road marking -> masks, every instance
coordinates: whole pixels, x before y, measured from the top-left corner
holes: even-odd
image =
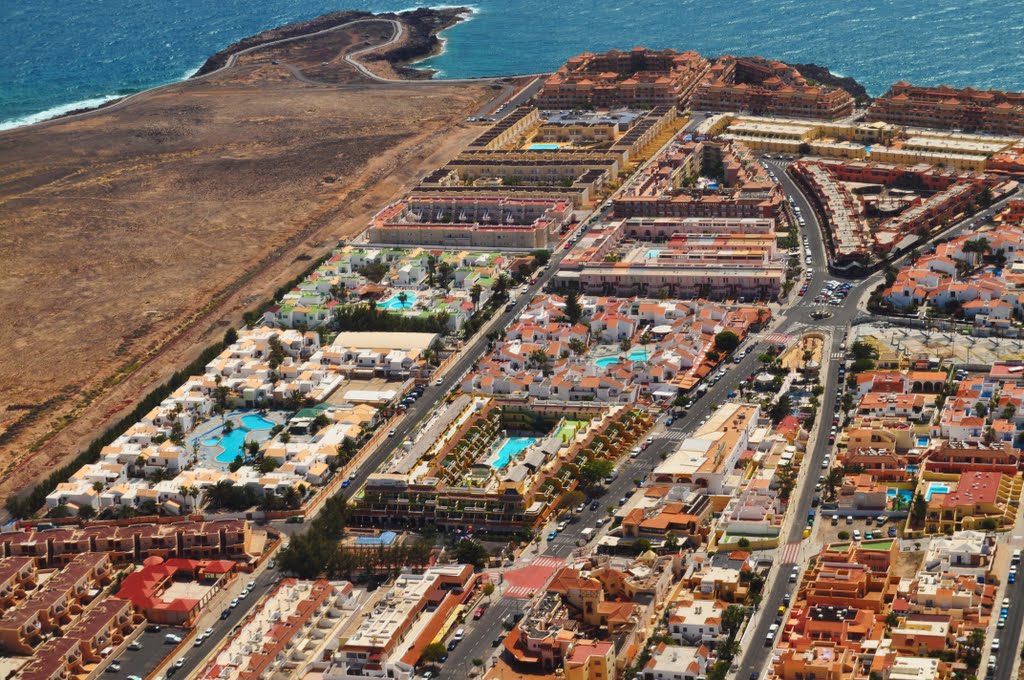
[[[796,564],[801,543],[800,541],[793,541],[785,544],[783,548],[781,560],[781,564]]]
[[[791,339],[789,335],[782,333],[772,333],[765,337],[763,341],[772,344],[784,345],[788,344]]]
[[[531,597],[534,593],[535,589],[524,586],[511,586],[504,591],[503,597],[522,599]]]

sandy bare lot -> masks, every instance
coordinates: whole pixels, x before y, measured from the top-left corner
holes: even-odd
[[[457,151],[478,132],[460,122],[491,95],[486,85],[385,85],[359,82],[333,87],[300,82],[285,64],[244,63],[207,81],[185,82],[98,115],[0,134],[0,496],[25,488],[81,449],[136,400],[223,333],[224,327],[331,247],[338,238],[361,231],[370,215]],[[335,69],[334,82],[352,82],[321,39],[311,60],[320,71]],[[338,50],[388,36],[363,25],[357,37],[338,38]]]

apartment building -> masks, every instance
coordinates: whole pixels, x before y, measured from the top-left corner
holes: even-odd
[[[778,61],[755,57],[738,57],[724,55],[715,60],[693,95],[692,109],[717,112],[730,111],[793,118],[836,119],[851,115],[854,108],[854,98],[841,88],[809,83],[797,69]]]
[[[627,107],[632,108],[651,108],[661,106],[685,108],[694,89],[709,67],[709,61],[694,51],[654,50],[637,47],[630,51],[613,50],[602,54],[585,53],[571,58],[546,80],[543,87],[536,97],[539,106],[544,109],[569,109],[586,107],[603,108]]]
[[[473,577],[473,568],[467,564],[449,567],[432,567],[422,574],[402,573],[353,630],[344,631],[346,636],[330,656],[330,664],[323,672],[324,680],[364,680],[368,678],[386,678],[390,680],[409,680],[413,675],[425,647],[441,632],[462,599],[461,593],[470,587]]]
[[[573,216],[571,203],[566,200],[532,200],[528,199],[447,196],[433,196],[421,194],[390,204],[375,216],[367,233],[372,243],[428,245],[462,248],[488,248],[530,250],[548,248],[556,241]]]
[[[946,86],[930,87],[914,86],[907,82],[901,81],[892,85],[885,95],[874,100],[868,111],[868,120],[877,120],[906,126],[947,129],[1020,136],[1024,134],[1024,94],[997,90],[982,91],[971,88],[958,89]]]
[[[196,677],[208,680],[249,680],[287,674],[298,677],[301,671],[327,653],[326,639],[331,638],[357,606],[352,584],[345,582],[334,583],[325,580],[307,581],[286,578],[259,604]]]

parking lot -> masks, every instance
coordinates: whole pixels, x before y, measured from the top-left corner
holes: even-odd
[[[186,629],[167,626],[156,630],[149,627],[122,653],[107,668],[105,674],[109,677],[126,678],[133,675],[141,678],[145,678],[161,665],[165,658],[174,651],[177,645],[166,642],[165,636],[169,633],[183,637],[188,633]]]
[[[843,304],[852,287],[850,283],[833,280],[829,280],[824,285],[821,290],[816,293],[814,298],[810,302],[817,305],[828,305],[837,307]],[[808,277],[802,285],[798,292],[798,296],[806,298],[810,293],[810,277]]]

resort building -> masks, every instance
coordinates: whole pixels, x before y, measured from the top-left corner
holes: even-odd
[[[868,120],[877,120],[907,126],[946,129],[1002,135],[1024,135],[1024,94],[994,90],[983,91],[970,88],[957,89],[946,86],[930,87],[918,87],[904,81],[896,82],[882,97],[875,98],[868,111]]]
[[[607,108],[625,107],[636,108],[671,107],[686,108],[692,92],[709,67],[709,61],[695,52],[656,51],[638,47],[628,52],[613,50],[602,54],[586,53],[571,58],[546,80],[543,87],[536,97],[539,106],[544,109]]]
[[[375,216],[368,231],[368,239],[373,243],[429,245],[460,248],[487,248],[532,250],[546,248],[556,241],[572,219],[572,205],[566,200],[546,200],[445,196],[432,196],[420,194],[389,205]]]
[[[633,177],[613,202],[614,216],[619,218],[642,217],[666,217],[779,218],[784,200],[780,187],[771,181],[746,147],[732,141],[696,141],[684,134],[681,139],[668,147],[643,170]]]
[[[707,218],[636,218],[620,220],[591,229],[571,255],[565,258],[557,279],[561,287],[574,287],[591,294],[645,295],[662,294],[674,298],[699,297],[709,299],[741,298],[760,299],[774,298],[780,293],[786,276],[784,255],[777,250],[773,219],[711,217]]]
[[[379,526],[431,525],[463,529],[470,527],[495,531],[508,531],[537,526],[556,508],[561,495],[577,486],[579,467],[588,460],[599,458],[615,459],[642,437],[649,423],[649,415],[626,407],[600,404],[533,404],[463,396],[450,405],[450,424],[434,437],[424,438],[385,472],[371,474],[356,501],[353,518],[355,523]]]
[[[711,111],[732,111],[782,117],[829,119],[843,118],[854,112],[854,98],[841,88],[809,83],[798,70],[782,62],[756,57],[738,57],[724,55],[716,59],[695,91],[691,105],[694,110]]]

